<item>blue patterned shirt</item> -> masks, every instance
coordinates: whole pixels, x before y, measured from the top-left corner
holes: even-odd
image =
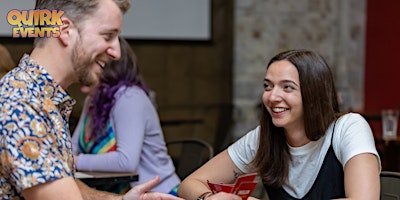
[[[75,102],[68,94],[41,66],[36,64],[28,55],[24,55],[20,62],[19,66],[3,77],[0,81],[0,195],[1,199],[23,199],[21,192],[25,189],[57,179],[70,176],[74,176],[74,166],[72,148],[69,129],[68,120]]]

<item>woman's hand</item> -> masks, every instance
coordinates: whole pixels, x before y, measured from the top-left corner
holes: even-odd
[[[234,194],[222,192],[221,192],[207,196],[204,200],[242,200],[242,198],[241,197]]]

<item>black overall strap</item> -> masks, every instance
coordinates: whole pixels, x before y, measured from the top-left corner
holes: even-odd
[[[323,163],[319,172],[316,179],[311,188],[307,193],[301,200],[328,200],[338,198],[345,198],[344,183],[344,173],[343,168],[341,164],[337,158],[333,149],[332,142],[336,123],[335,122],[333,129],[330,146],[324,159]],[[300,200],[293,197],[286,192],[283,188],[284,187],[274,188],[267,185],[263,185],[267,191],[270,200]]]

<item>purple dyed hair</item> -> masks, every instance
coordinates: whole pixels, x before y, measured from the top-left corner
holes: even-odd
[[[91,121],[92,137],[97,140],[106,134],[105,130],[108,122],[110,111],[115,103],[115,94],[121,86],[131,86],[135,85],[141,88],[149,96],[149,90],[143,78],[139,72],[139,68],[137,63],[137,59],[135,54],[126,40],[120,37],[121,57],[119,60],[114,60],[108,63],[104,68],[104,70],[100,78],[100,82],[91,94],[91,100],[88,115]]]

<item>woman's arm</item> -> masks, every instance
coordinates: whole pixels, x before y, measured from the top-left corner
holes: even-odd
[[[345,182],[345,187],[346,197],[349,199],[372,200],[378,200],[380,197],[380,175],[379,163],[377,159],[376,155],[369,153],[365,153],[354,156],[346,163],[344,170]]]
[[[238,175],[243,174],[235,165],[231,159],[229,155],[227,150],[225,150],[219,154],[206,163],[182,181],[179,187],[177,195],[187,200],[195,200],[201,195],[207,192],[211,192],[207,184],[207,181],[218,183],[233,183]],[[221,199],[236,199],[240,200],[240,197],[232,194],[222,193],[222,192],[212,196],[206,195],[207,199],[217,199],[217,197]]]
[[[346,197],[350,199],[379,199],[380,191],[380,159],[376,149],[372,131],[368,123],[361,115],[352,113],[344,116],[338,120],[338,129],[342,132],[335,134],[336,138],[333,142],[335,152],[340,152],[338,157],[344,165],[344,180]]]
[[[196,200],[198,197],[206,192],[211,192],[207,184],[207,180],[214,183],[233,183],[239,175],[246,173],[255,172],[248,165],[254,157],[258,147],[259,126],[253,129],[222,152],[220,153],[194,172],[185,179],[180,185],[178,191],[178,195],[188,200]],[[207,197],[207,200],[212,199],[242,199],[238,196],[221,192],[220,193]]]
[[[117,150],[115,151],[101,154],[79,154],[77,161],[77,169],[87,171],[105,171],[128,172],[136,172],[138,167],[142,150],[143,142],[145,136],[146,120],[144,116],[146,116],[146,109],[143,102],[147,98],[143,92],[141,93],[123,88],[117,95],[115,104],[111,111],[111,119],[117,145]]]

